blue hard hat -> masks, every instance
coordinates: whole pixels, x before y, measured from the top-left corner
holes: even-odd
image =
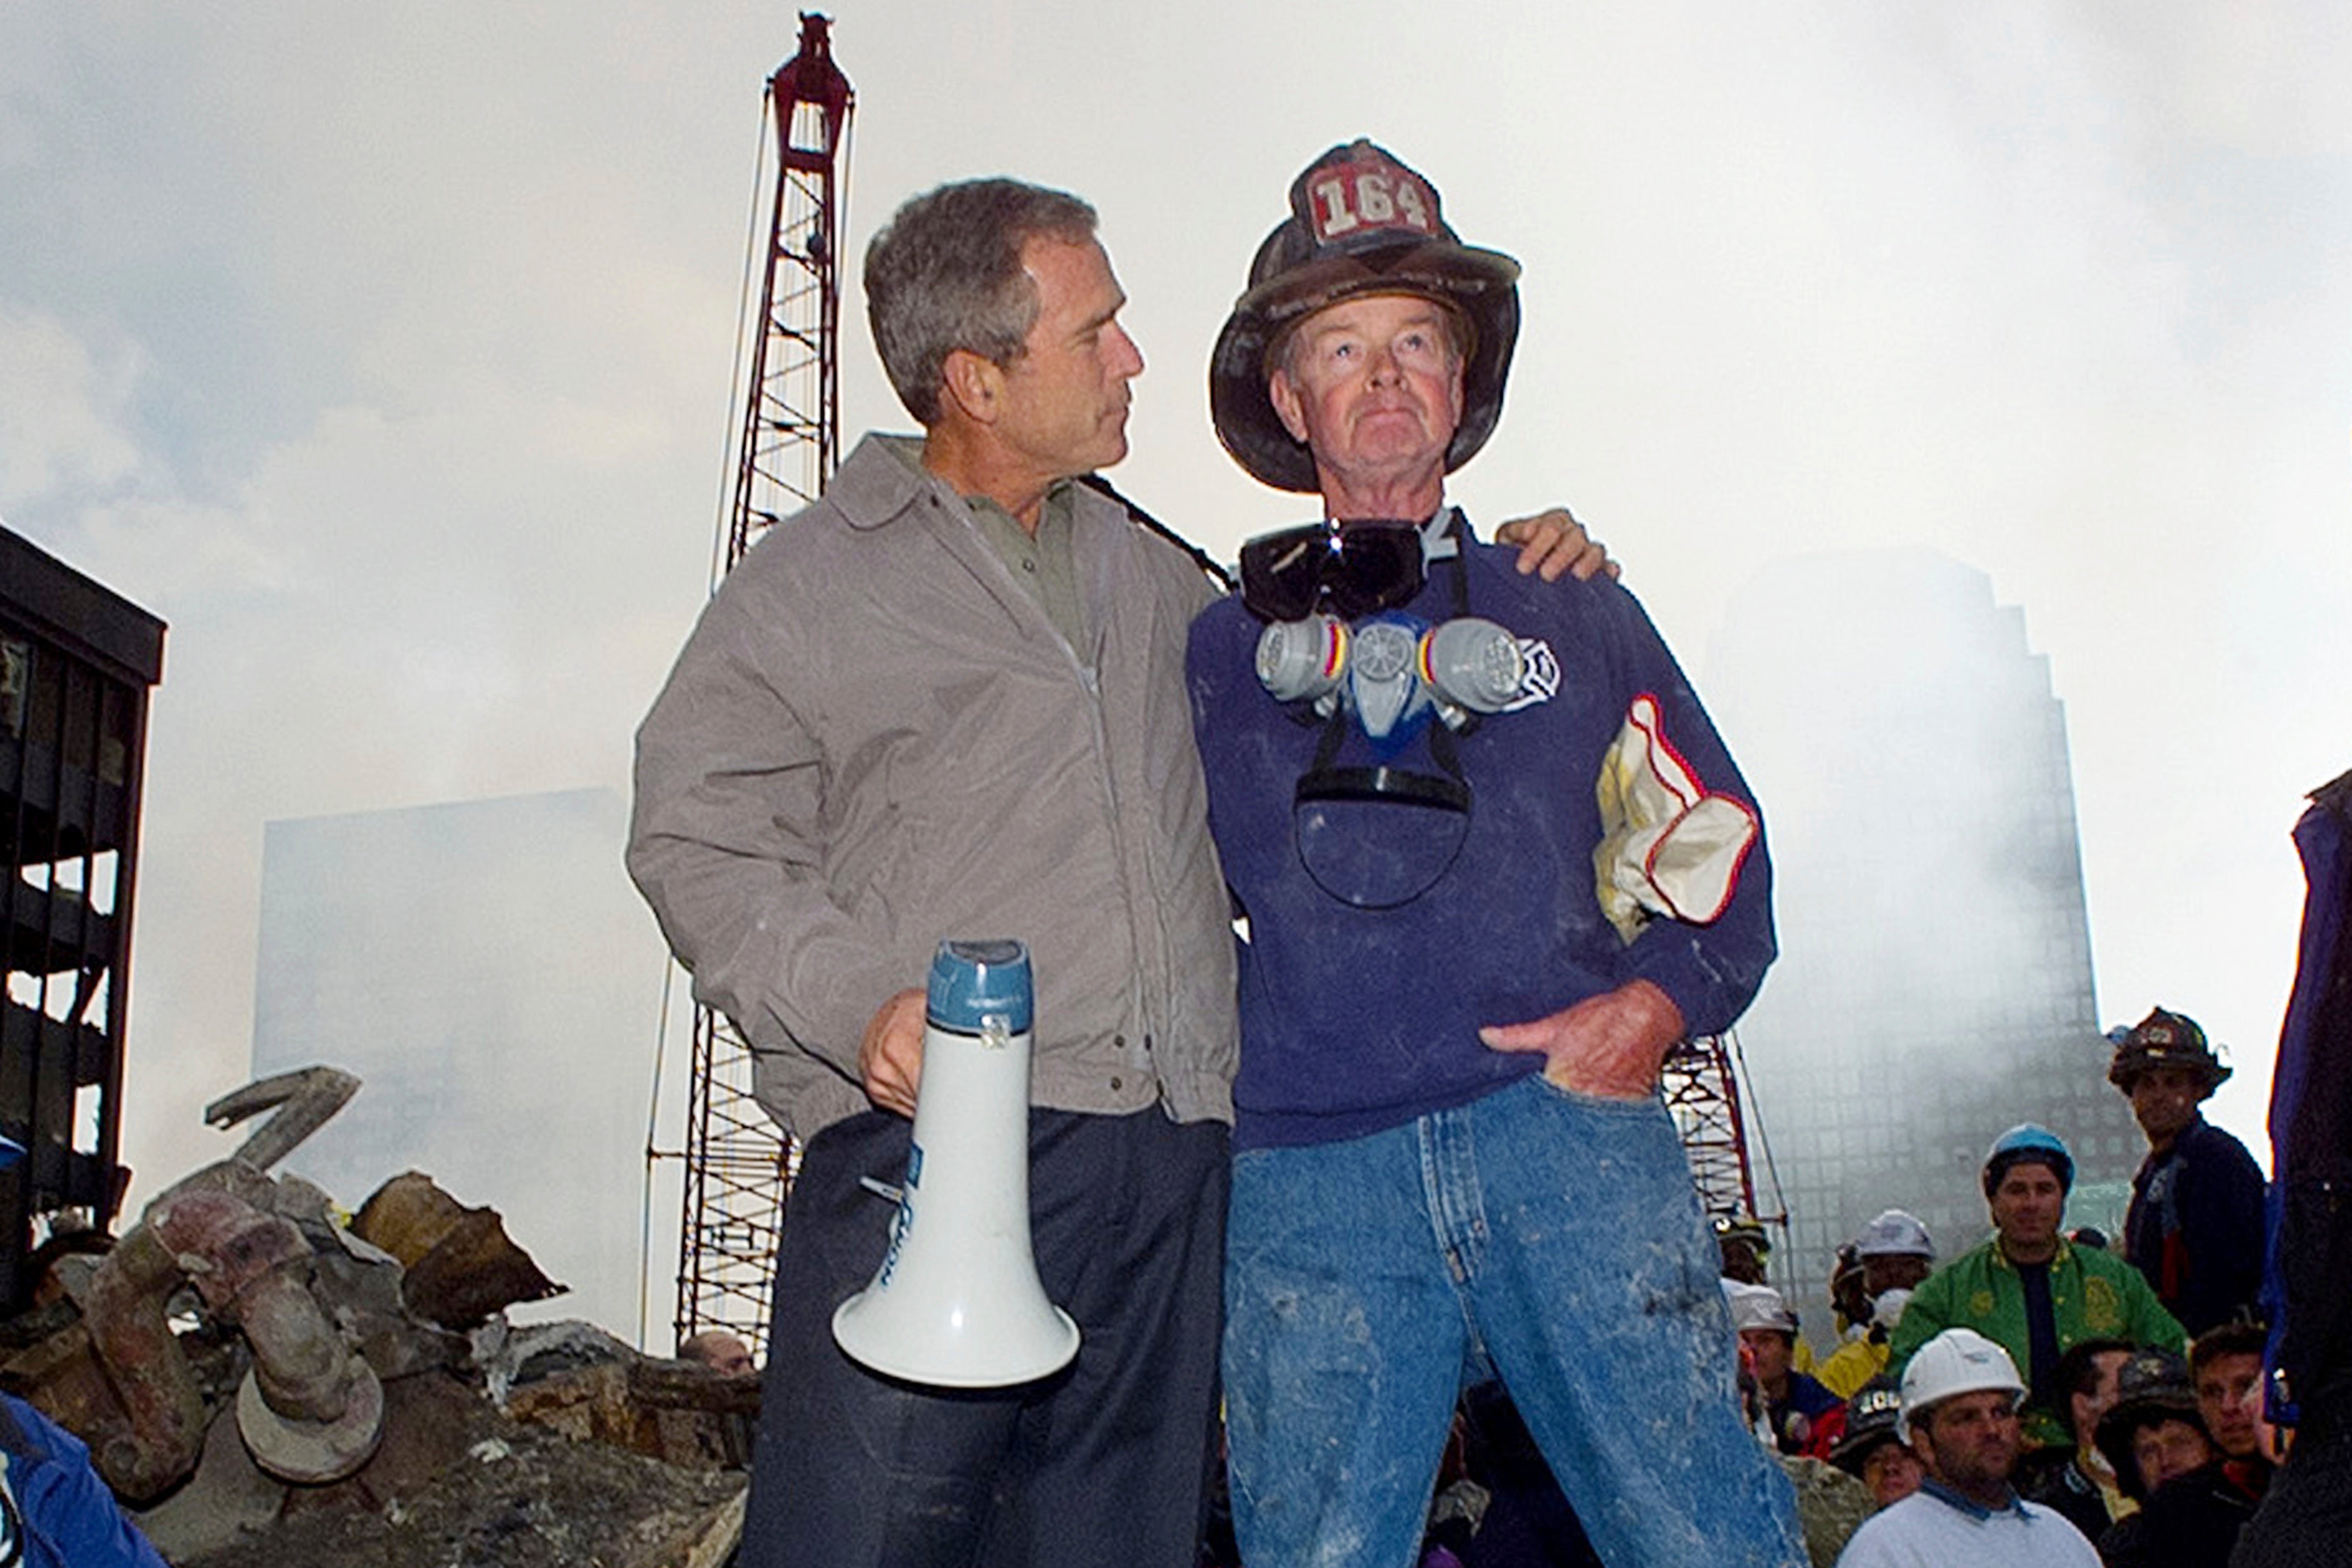
[[[1994,1141],[1983,1166],[1983,1187],[1989,1198],[2011,1167],[2021,1163],[2043,1163],[2056,1173],[2063,1190],[2071,1191],[2074,1170],[2073,1159],[2064,1142],[2055,1133],[2035,1123],[2022,1123],[2005,1131]]]
[[[26,1152],[24,1146],[4,1134],[0,1134],[0,1170],[5,1170],[23,1158]]]

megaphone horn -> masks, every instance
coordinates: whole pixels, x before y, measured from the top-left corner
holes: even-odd
[[[888,1376],[941,1387],[997,1387],[1029,1382],[1057,1371],[1076,1354],[1081,1334],[1073,1321],[1048,1300],[1036,1271],[1029,1228],[1027,1129],[1034,999],[1028,952],[1013,940],[942,942],[930,969],[920,1084],[908,1166],[884,1258],[868,1288],[844,1302],[832,1320],[835,1341],[853,1359]]]

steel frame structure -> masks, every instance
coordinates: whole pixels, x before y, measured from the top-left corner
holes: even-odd
[[[768,220],[757,322],[751,332],[718,577],[731,570],[764,531],[815,500],[838,459],[838,271],[846,137],[854,105],[853,89],[831,58],[828,18],[803,12],[798,50],[766,83],[762,148],[772,126],[778,163],[772,188],[761,172]],[[711,1008],[697,1005],[693,1027],[676,1331],[681,1338],[705,1328],[724,1328],[742,1335],[757,1352],[764,1349],[776,1247],[798,1152],[753,1098],[753,1050],[733,1022]]]
[[[838,252],[853,89],[831,58],[828,18],[803,12],[798,52],[770,78],[765,98],[780,162],[766,205],[768,223],[757,329],[752,332],[718,577],[731,570],[763,532],[815,500],[838,458]],[[693,1030],[676,1330],[681,1338],[705,1328],[727,1328],[763,1351],[778,1239],[798,1152],[753,1099],[753,1050],[732,1022],[711,1008],[697,1006]],[[1703,1208],[1710,1215],[1759,1214],[1730,1036],[1686,1040],[1669,1054],[1664,1071],[1665,1099],[1688,1154]]]
[[[117,1215],[130,1173],[120,1163],[130,954],[149,691],[161,679],[164,623],[4,529],[0,529],[0,848],[7,881],[0,890],[0,963],[6,990],[0,1001],[0,1132],[22,1145],[26,1155],[0,1173],[0,1313],[26,1306],[33,1220],[107,1228]]]
[[[1687,1155],[1703,1211],[1711,1217],[1738,1215],[1784,1224],[1785,1215],[1765,1215],[1759,1212],[1743,1102],[1735,1070],[1737,1037],[1727,1033],[1684,1040],[1669,1052],[1663,1068],[1664,1096]]]

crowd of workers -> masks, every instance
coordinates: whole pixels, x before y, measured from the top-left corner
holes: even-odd
[[[1790,1470],[1812,1561],[1866,1568],[1915,1563],[2093,1563],[2116,1568],[2224,1568],[2285,1450],[2263,1410],[2265,1331],[2260,1321],[2264,1180],[2242,1145],[2202,1118],[2200,1104],[2230,1072],[2190,1018],[2159,1008],[2131,1028],[2115,1030],[2111,1081],[2128,1099],[2147,1142],[2118,1249],[2095,1232],[2063,1228],[2074,1163],[2059,1135],[2028,1123],[1995,1138],[1981,1168],[1992,1237],[1957,1258],[1941,1258],[1926,1225],[1900,1208],[1872,1216],[1839,1251],[1829,1289],[1836,1347],[1816,1359],[1782,1293],[1768,1284],[1765,1227],[1736,1215],[1717,1221],[1725,1295],[1738,1336],[1741,1399],[1756,1437]],[[1462,1436],[1432,1516],[1423,1568],[1558,1568],[1601,1563],[1497,1387],[1486,1386],[1464,1399]]]

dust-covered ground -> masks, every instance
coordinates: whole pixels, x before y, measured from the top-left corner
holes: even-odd
[[[372,1508],[363,1492],[294,1499],[278,1522],[230,1548],[178,1559],[179,1568],[688,1568],[717,1563],[740,1526],[741,1473],[684,1468],[602,1444],[577,1442],[544,1429],[510,1421],[484,1404],[467,1416],[463,1452],[420,1489]]]

